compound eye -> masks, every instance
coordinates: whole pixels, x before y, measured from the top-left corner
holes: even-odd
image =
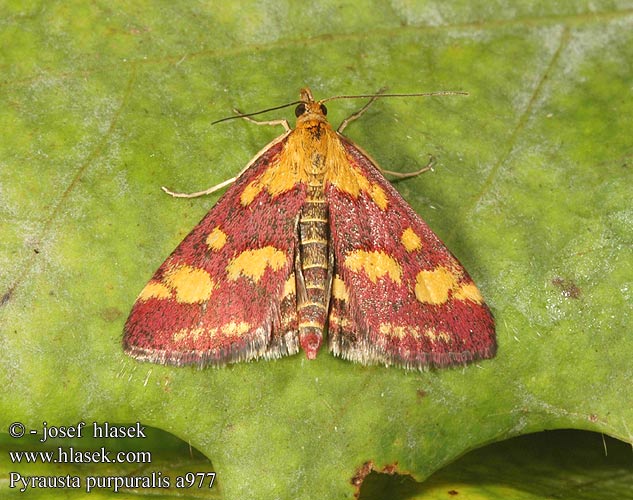
[[[306,106],[304,103],[300,103],[295,109],[295,116],[298,117],[305,113],[306,111]]]
[[[327,109],[325,105],[324,104],[320,104],[320,108],[324,116],[325,115],[326,117],[327,113]]]

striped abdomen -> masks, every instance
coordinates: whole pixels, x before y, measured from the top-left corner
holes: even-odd
[[[317,182],[308,185],[307,199],[299,218],[299,244],[298,260],[296,264],[297,278],[297,299],[299,338],[301,346],[305,352],[308,359],[314,359],[322,342],[324,326],[326,321],[330,294],[332,271],[332,265],[329,261],[330,250],[328,245],[329,237],[328,212],[323,190],[323,184]]]

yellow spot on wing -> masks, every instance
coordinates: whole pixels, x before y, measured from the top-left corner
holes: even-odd
[[[259,183],[258,179],[250,183],[246,186],[242,192],[240,197],[240,201],[243,206],[248,206],[262,190],[263,186]]]
[[[436,344],[440,342],[447,344],[451,344],[451,336],[446,332],[442,331],[438,332],[434,328],[430,328],[425,330],[424,334],[432,343]]]
[[[410,336],[414,338],[418,338],[420,336],[420,332],[418,327],[407,325],[398,325],[391,323],[381,323],[379,329],[380,333],[387,336],[392,337],[402,338],[406,336]]]
[[[203,328],[192,328],[190,329],[183,329],[179,330],[172,335],[173,341],[177,343],[188,340],[190,337],[195,343],[201,335],[205,334],[210,336],[213,334],[207,330]]]
[[[250,324],[243,322],[235,323],[237,322],[231,322],[224,325],[220,328],[221,333],[228,336],[241,336],[249,331],[250,327]]]
[[[346,256],[344,265],[353,272],[364,272],[373,283],[376,283],[378,278],[388,275],[391,280],[398,284],[401,284],[401,279],[402,269],[396,260],[382,251],[373,251],[355,250]]]
[[[234,281],[241,276],[249,277],[256,283],[261,279],[267,267],[270,267],[273,271],[277,271],[283,268],[287,263],[287,258],[285,253],[272,246],[268,246],[254,250],[246,250],[230,261],[227,267],[228,278]]]
[[[345,284],[341,278],[338,275],[334,277],[332,284],[332,298],[344,301],[349,301],[349,296]]]
[[[181,265],[173,268],[168,271],[163,279],[164,283],[175,292],[177,301],[183,303],[200,303],[208,300],[212,292],[216,287],[208,272],[202,269],[185,265]]]
[[[250,331],[250,324],[243,322],[229,322],[220,327],[204,328],[206,327],[187,328],[181,329],[177,331],[171,336],[175,343],[185,342],[191,339],[194,343],[201,337],[211,338],[218,335],[233,336],[241,336]]]
[[[443,331],[438,332],[434,328],[430,328],[422,330],[420,327],[413,325],[399,325],[392,323],[381,323],[379,328],[380,334],[390,337],[401,339],[405,337],[411,337],[415,339],[419,339],[423,336],[430,340],[434,344],[441,343],[451,343],[451,338],[449,334]]]
[[[137,300],[144,301],[149,300],[150,298],[163,299],[168,299],[171,295],[170,289],[162,283],[154,281],[150,281],[143,289],[140,293]]]
[[[480,293],[477,287],[472,283],[468,283],[463,285],[454,293],[454,297],[459,300],[469,300],[476,303],[480,304],[483,302],[483,298]]]
[[[372,184],[369,192],[372,199],[380,209],[384,211],[388,205],[388,201],[387,196],[383,189],[377,184]]]
[[[226,243],[227,237],[226,233],[223,232],[219,227],[215,227],[209,234],[206,239],[206,243],[209,248],[216,251],[222,249]]]
[[[421,249],[421,240],[419,236],[415,233],[411,227],[409,227],[402,233],[401,237],[401,241],[407,252],[412,252]]]
[[[435,305],[443,304],[447,301],[449,292],[456,287],[459,277],[454,274],[451,270],[445,267],[439,267],[432,270],[424,270],[419,272],[416,277],[415,294],[418,301]]]

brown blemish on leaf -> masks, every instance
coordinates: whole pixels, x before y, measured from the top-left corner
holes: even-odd
[[[360,494],[360,489],[367,476],[373,471],[380,473],[392,475],[398,473],[398,463],[396,462],[386,465],[380,469],[376,469],[374,462],[370,460],[363,463],[363,464],[355,473],[350,482],[355,486],[356,490],[354,494],[354,498],[358,498]]]
[[[100,317],[107,322],[114,322],[123,316],[121,310],[115,307],[109,307],[101,310]]]
[[[454,496],[459,494],[459,492],[455,490],[449,490],[448,493],[449,495]]]
[[[552,284],[561,290],[561,294],[565,297],[568,298],[578,299],[582,293],[580,288],[571,280],[565,279],[559,276],[552,279]]]
[[[367,461],[358,469],[354,475],[351,480],[351,484],[355,486],[358,490],[355,496],[358,497],[358,493],[361,486],[365,478],[373,469],[374,465],[372,461]]]
[[[383,468],[381,472],[392,475],[396,473],[397,473],[397,462],[392,463],[394,464],[388,464],[384,467]]]
[[[0,307],[6,305],[4,304],[8,303],[12,296],[16,286],[12,286],[4,293],[0,299]]]

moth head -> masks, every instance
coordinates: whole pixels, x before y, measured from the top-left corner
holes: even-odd
[[[327,116],[327,107],[320,101],[315,101],[311,91],[309,88],[303,88],[300,92],[300,102],[295,109],[295,115],[300,121],[309,120],[314,120],[325,121],[325,117]]]

